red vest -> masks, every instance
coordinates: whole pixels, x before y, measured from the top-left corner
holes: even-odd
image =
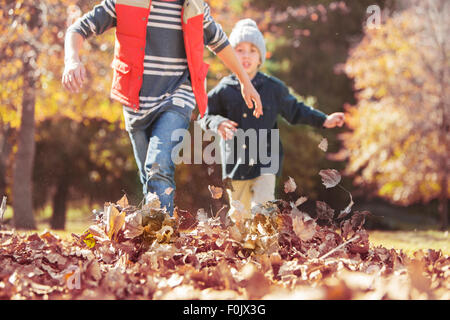
[[[114,60],[110,66],[114,69],[111,93],[112,98],[136,110],[139,110],[139,94],[143,79],[145,48],[146,43],[147,23],[151,8],[151,0],[117,0],[115,5],[117,21]],[[205,85],[205,81],[209,65],[203,61],[204,42],[203,37],[203,0],[185,0],[182,11],[182,26],[185,48],[192,87],[201,116],[203,118],[207,105],[207,97]],[[155,41],[163,41],[163,39],[155,39]],[[161,0],[169,2],[171,0]]]

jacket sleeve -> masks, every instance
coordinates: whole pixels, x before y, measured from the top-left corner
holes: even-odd
[[[81,17],[73,24],[68,28],[67,33],[72,32],[76,32],[82,35],[85,40],[93,34],[99,35],[103,33],[112,27],[115,27],[117,24],[115,8],[115,4],[116,0],[103,0],[100,4],[96,5],[91,11],[85,14]]]
[[[216,54],[226,47],[229,43],[228,38],[219,23],[215,22],[213,18],[210,13],[210,8],[206,2],[204,2],[204,18],[203,22],[204,36],[204,43],[208,48],[208,49]]]
[[[221,122],[229,119],[226,116],[226,111],[221,101],[220,95],[218,86],[209,92],[208,97],[208,106],[203,118],[200,119],[200,114],[197,122],[205,132],[207,130],[212,130],[216,133],[218,133],[218,128]]]
[[[305,124],[313,126],[319,128],[326,128],[323,125],[327,117],[327,115],[320,111],[304,104],[303,102],[297,100],[289,91],[287,87],[283,83],[277,91],[279,92],[279,100],[280,114],[291,124]]]

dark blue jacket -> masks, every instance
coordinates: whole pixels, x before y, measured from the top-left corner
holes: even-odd
[[[198,121],[203,130],[212,130],[217,133],[218,126],[223,121],[228,119],[238,123],[238,127],[244,131],[255,128],[257,133],[262,129],[267,129],[268,158],[270,157],[272,150],[270,129],[278,129],[277,116],[281,115],[291,124],[307,124],[318,128],[322,128],[327,115],[297,100],[289,91],[286,85],[280,79],[258,72],[252,80],[253,85],[260,95],[263,107],[263,115],[258,119],[253,116],[253,109],[248,108],[241,94],[240,84],[235,75],[227,76],[213,89],[208,93],[208,108],[203,118]],[[229,178],[236,180],[248,180],[261,176],[261,168],[268,168],[270,164],[265,165],[259,158],[251,159],[249,155],[252,146],[248,146],[250,140],[246,137],[244,147],[245,157],[244,161],[238,161],[236,150],[232,159],[227,158],[231,147],[235,150],[244,146],[238,146],[236,134],[231,140],[225,141],[221,138],[222,179]],[[281,142],[278,137],[277,141],[279,150],[278,155],[279,166],[274,173],[278,176],[282,173],[281,167],[283,159],[283,152]],[[260,136],[257,134],[258,143],[254,146],[259,156]],[[238,142],[241,144],[243,140]]]

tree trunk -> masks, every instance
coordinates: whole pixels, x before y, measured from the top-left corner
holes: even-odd
[[[69,184],[65,176],[60,176],[58,183],[57,190],[53,198],[53,214],[51,220],[51,228],[58,230],[64,230],[65,228],[66,219],[67,199],[69,188]]]
[[[439,212],[441,219],[441,229],[442,231],[446,231],[448,226],[448,199],[446,189],[442,190],[441,196],[439,200]],[[448,184],[444,183],[445,187]]]
[[[24,61],[23,70],[23,92],[21,116],[21,123],[18,135],[18,149],[15,158],[15,163],[13,177],[13,200],[14,222],[15,227],[19,229],[36,229],[36,223],[33,215],[32,200],[32,177],[35,148],[35,124],[34,120],[35,112],[36,90],[35,86],[36,80],[33,68],[28,61]]]
[[[11,145],[7,142],[11,134],[12,130],[8,124],[2,128],[2,131],[0,137],[0,198],[6,194],[7,181],[6,180],[6,174],[8,166],[8,161],[11,150]]]

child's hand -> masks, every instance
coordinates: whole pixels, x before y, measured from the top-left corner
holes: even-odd
[[[244,82],[241,86],[242,90],[242,95],[249,109],[253,109],[255,103],[255,108],[253,114],[256,118],[259,118],[262,114],[263,116],[263,109],[259,94],[258,93],[250,81],[246,84]]]
[[[339,113],[334,113],[328,116],[323,125],[324,127],[328,128],[332,128],[337,127],[335,126],[341,127],[344,125],[345,121],[345,114],[341,112],[337,112]]]
[[[225,120],[220,123],[218,127],[218,132],[223,139],[225,140],[229,140],[233,138],[234,133],[237,129],[238,124],[236,122],[229,120]]]
[[[86,78],[86,71],[83,65],[80,61],[70,61],[66,63],[62,78],[62,83],[64,87],[72,93],[78,93],[79,89],[81,89]]]

